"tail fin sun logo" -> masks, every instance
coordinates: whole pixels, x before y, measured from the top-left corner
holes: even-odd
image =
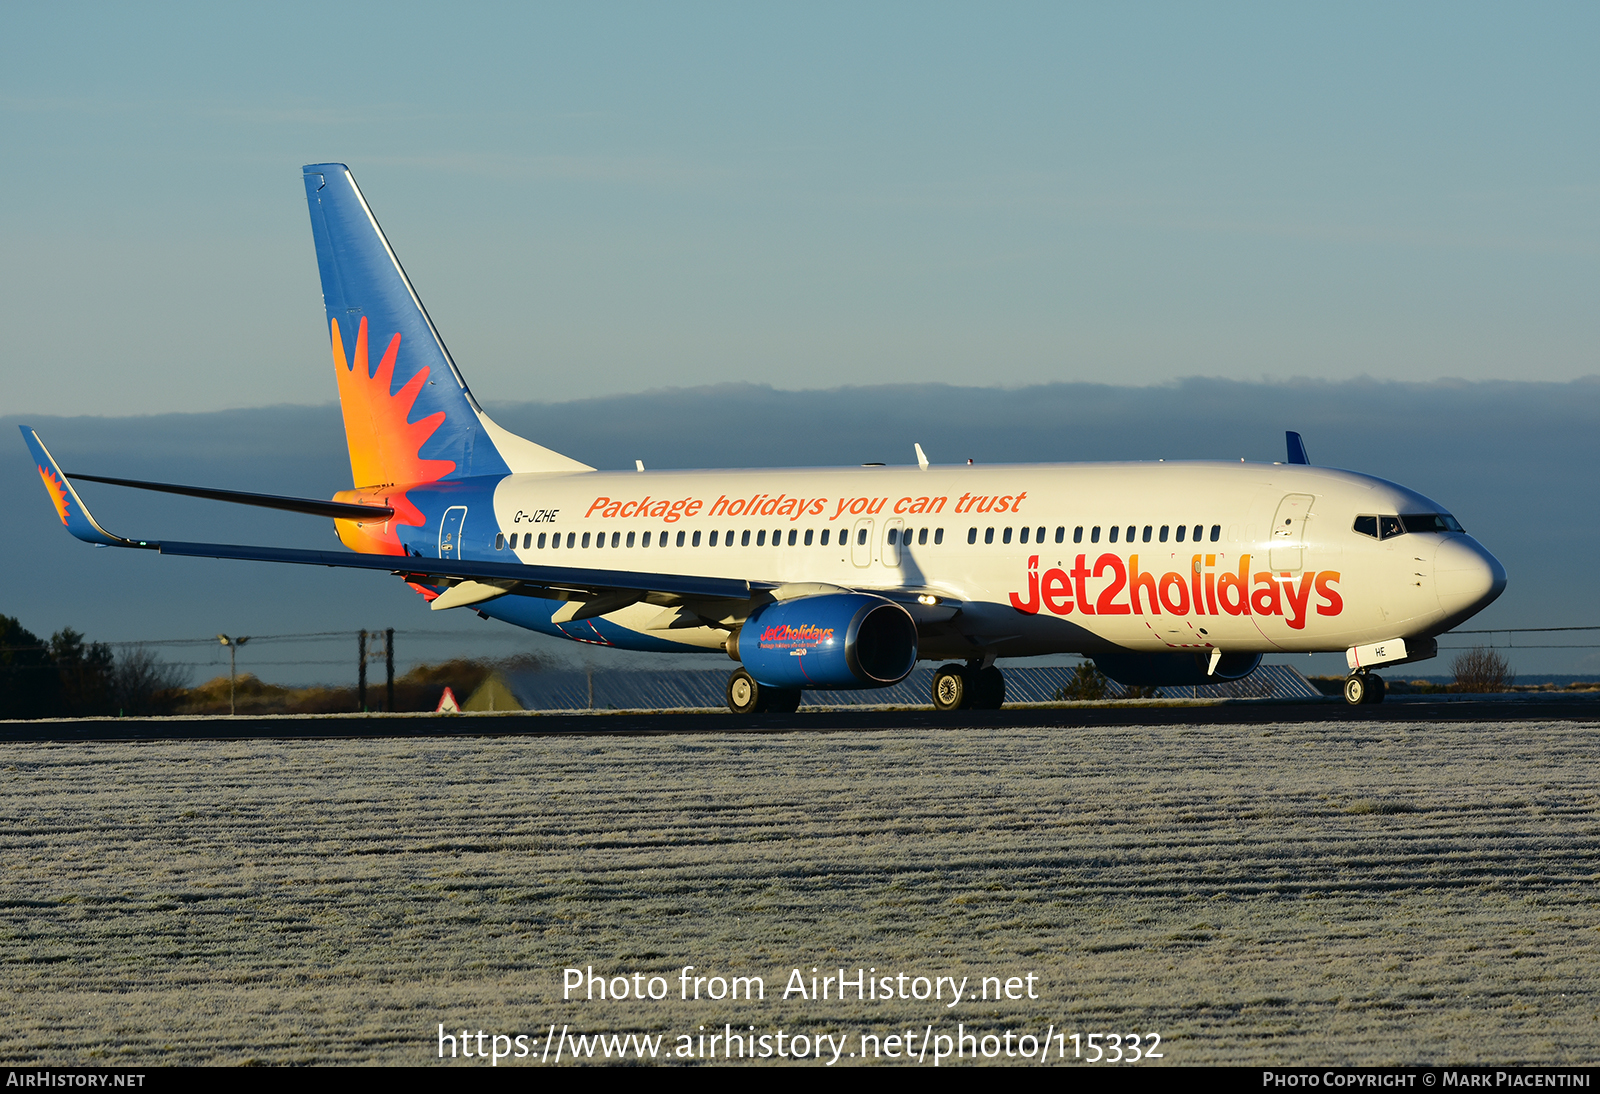
[[[408,419],[430,371],[422,366],[399,391],[391,391],[402,336],[397,332],[390,340],[375,372],[369,368],[368,318],[361,317],[352,354],[347,360],[338,320],[330,320],[332,350],[355,490],[338,494],[338,499],[371,502],[381,497],[396,510],[391,522],[360,525],[351,521],[338,521],[341,538],[353,549],[367,553],[403,554],[396,525],[422,526],[426,519],[404,494],[405,487],[436,482],[455,470],[454,461],[422,459],[419,450],[446,420],[443,410],[413,422]],[[390,494],[388,487],[401,488]]]
[[[40,475],[57,513],[64,526],[69,524],[69,499],[65,484],[54,474],[53,470],[36,465]]]

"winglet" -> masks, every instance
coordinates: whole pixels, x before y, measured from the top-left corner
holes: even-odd
[[[103,529],[84,505],[66,476],[33,430],[26,425],[19,427],[34,458],[39,475],[63,524],[74,537],[89,543],[106,546],[157,548],[156,544],[132,541],[111,534]]]
[[[1287,462],[1290,464],[1309,465],[1310,461],[1301,435],[1297,432],[1287,430],[1286,434],[1287,450]]]
[[[927,457],[924,452],[920,443],[915,443],[914,447],[919,468],[924,471],[928,470],[929,466],[929,462]]]

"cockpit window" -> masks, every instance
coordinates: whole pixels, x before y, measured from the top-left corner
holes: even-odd
[[[1463,532],[1464,530],[1457,520],[1449,514],[1403,514],[1401,519],[1407,532],[1417,533],[1422,532]]]
[[[1355,518],[1353,527],[1355,532],[1378,539],[1377,517],[1373,515],[1362,515]]]
[[[1404,534],[1404,528],[1397,516],[1378,516],[1380,539],[1387,539]]]

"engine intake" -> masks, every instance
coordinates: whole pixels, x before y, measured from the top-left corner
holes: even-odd
[[[763,606],[747,618],[737,637],[737,650],[744,667],[761,685],[777,688],[852,689],[890,686],[904,679],[916,664],[918,647],[915,622],[905,608],[884,598],[860,593],[837,593],[796,598]]]

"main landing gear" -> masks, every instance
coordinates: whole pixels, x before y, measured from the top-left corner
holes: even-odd
[[[1364,671],[1358,671],[1347,677],[1344,686],[1344,698],[1349,705],[1362,705],[1383,703],[1386,692],[1386,686],[1382,678]]]
[[[936,671],[932,686],[932,697],[935,708],[942,711],[965,709],[1000,709],[1005,699],[1005,682],[1002,672],[994,666],[981,667],[976,663],[966,665],[946,664]]]
[[[797,710],[801,697],[800,689],[784,689],[765,687],[759,683],[742,668],[732,674],[727,685],[727,703],[731,711],[737,714],[764,713],[792,713]]]

